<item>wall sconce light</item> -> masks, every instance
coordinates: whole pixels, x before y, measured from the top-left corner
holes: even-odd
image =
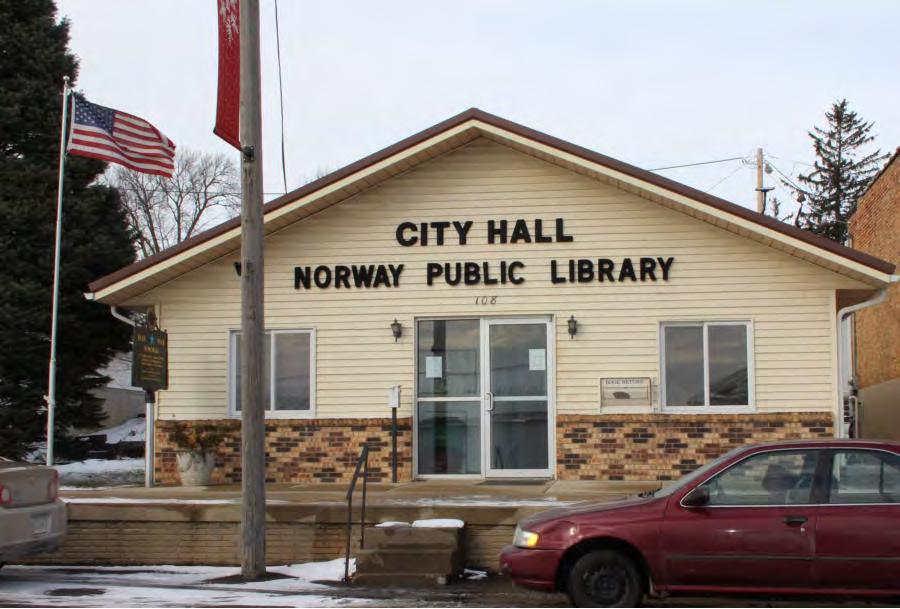
[[[573,314],[567,322],[568,332],[572,340],[577,333],[577,321]]]
[[[242,271],[242,263],[236,260],[233,264],[237,277],[241,277]]]
[[[395,338],[396,343],[402,335],[402,326],[400,322],[395,318],[393,322],[390,325],[393,337]]]

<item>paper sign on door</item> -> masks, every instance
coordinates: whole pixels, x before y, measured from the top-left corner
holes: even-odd
[[[529,349],[529,371],[542,371],[546,369],[546,349]]]
[[[442,378],[442,356],[426,356],[426,378]]]

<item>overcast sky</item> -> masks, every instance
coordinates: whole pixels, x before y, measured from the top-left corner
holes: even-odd
[[[279,0],[283,68],[288,188],[295,188],[326,169],[331,171],[470,107],[476,107],[642,167],[651,168],[753,154],[762,145],[779,169],[794,176],[813,160],[807,129],[824,122],[824,112],[836,98],[846,97],[861,116],[876,123],[877,145],[886,152],[900,145],[900,80],[898,76],[900,1],[800,2],[497,0],[319,2]],[[238,155],[213,134],[217,71],[216,0],[58,0],[60,14],[72,20],[71,49],[82,59],[78,87],[92,101],[135,113],[153,122],[179,146]],[[262,32],[265,188],[270,193],[283,192],[273,0],[261,0]],[[755,205],[755,172],[738,161],[661,173],[751,208]]]

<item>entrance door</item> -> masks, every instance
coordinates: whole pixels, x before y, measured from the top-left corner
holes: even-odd
[[[552,445],[552,392],[550,324],[549,320],[519,319],[484,319],[482,323],[482,352],[484,388],[484,471],[488,477],[548,477],[552,476],[550,453]]]

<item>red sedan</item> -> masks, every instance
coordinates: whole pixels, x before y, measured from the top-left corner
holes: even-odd
[[[620,502],[577,506],[541,513],[520,522],[513,543],[501,553],[501,568],[520,586],[567,592],[578,607],[636,607],[646,594],[804,594],[900,596],[900,443],[851,440],[778,442],[735,449],[665,488]]]

